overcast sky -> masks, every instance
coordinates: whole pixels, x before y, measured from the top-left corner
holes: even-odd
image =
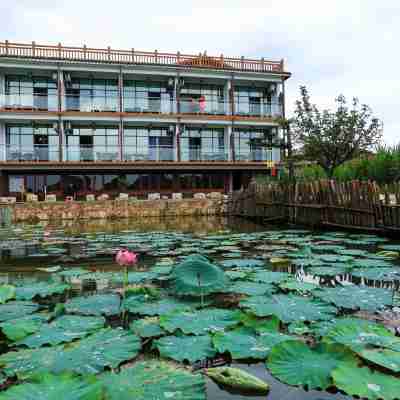
[[[350,98],[357,95],[362,103],[369,104],[377,116],[383,120],[385,142],[400,143],[400,112],[399,108],[400,80],[398,75],[400,71],[400,0],[309,0],[263,1],[239,0],[155,0],[151,1],[139,0],[16,0],[8,2],[3,0],[0,4],[0,40],[4,40],[56,44],[60,42],[66,45],[87,45],[91,47],[112,47],[125,49],[152,50],[193,53],[207,51],[208,55],[244,56],[271,59],[285,59],[287,68],[294,75],[287,83],[287,105],[289,112],[293,110],[299,85],[306,85],[311,93],[313,102],[325,107],[332,107],[334,98],[341,93]]]

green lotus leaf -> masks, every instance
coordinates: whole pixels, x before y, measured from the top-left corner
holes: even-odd
[[[319,259],[311,258],[296,258],[292,260],[292,262],[294,265],[306,267],[316,267],[323,266],[326,262],[323,261]]]
[[[346,309],[357,310],[357,309],[369,311],[378,311],[392,304],[392,292],[386,289],[370,287],[360,287],[353,285],[348,286],[338,287],[325,287],[313,292],[313,295],[327,302],[333,303],[335,306]]]
[[[369,258],[357,259],[353,260],[349,265],[353,268],[382,268],[384,267],[389,268],[394,266],[394,264],[380,257],[374,258],[371,255]]]
[[[273,376],[283,382],[290,385],[307,387],[309,389],[325,389],[332,385],[331,374],[333,369],[342,364],[349,365],[354,365],[356,361],[355,357],[351,352],[341,345],[330,345],[322,344],[312,349],[302,342],[293,340],[280,343],[274,346],[268,358],[267,365]]]
[[[241,258],[243,259],[232,259],[221,261],[221,265],[225,268],[256,268],[265,266],[265,261],[257,259],[247,259]]]
[[[347,256],[360,257],[368,257],[370,253],[368,251],[360,249],[336,249],[335,252],[341,255]]]
[[[233,359],[245,359],[249,358],[262,360],[266,358],[274,345],[283,341],[292,339],[292,337],[276,332],[265,332],[260,335],[256,335],[252,329],[246,328],[239,328],[239,329],[223,332],[218,332],[213,335],[213,343],[215,348],[221,353],[229,352]]]
[[[33,348],[40,347],[44,345],[55,345],[72,341],[86,336],[104,327],[105,321],[104,317],[94,317],[84,316],[64,315],[48,324],[42,325],[38,331],[22,340],[15,343],[17,345],[24,345]]]
[[[335,263],[339,262],[343,263],[350,262],[355,258],[351,256],[342,255],[326,254],[319,254],[314,257],[316,257],[326,263]]]
[[[303,335],[307,334],[311,332],[310,326],[301,321],[297,321],[299,322],[292,322],[292,323],[288,325],[288,332],[292,334],[301,335]]]
[[[400,271],[396,270],[391,267],[378,267],[376,268],[354,269],[351,271],[351,275],[361,278],[364,278],[369,280],[388,281],[396,281],[400,280]]]
[[[39,307],[38,304],[26,301],[12,301],[5,304],[0,304],[0,322],[17,319],[33,313],[38,310]]]
[[[53,375],[48,373],[44,373],[36,376],[29,381],[9,388],[4,392],[0,393],[0,400],[34,400],[32,399],[49,400],[59,399],[66,400],[95,400],[101,398],[101,388],[95,384],[96,378],[82,378],[74,376],[70,374]]]
[[[343,275],[348,273],[350,269],[345,267],[331,267],[326,266],[322,267],[318,267],[308,268],[306,271],[307,274],[319,276],[327,276],[331,277],[332,276]]]
[[[267,318],[259,318],[252,314],[241,312],[243,313],[238,313],[237,317],[239,322],[244,326],[253,329],[256,333],[261,334],[265,332],[278,332],[280,327],[280,321],[276,316],[272,316]]]
[[[281,289],[289,291],[293,291],[301,293],[313,292],[312,291],[319,288],[319,286],[315,284],[306,282],[299,281],[294,279],[283,282],[278,285]]]
[[[128,298],[124,306],[128,311],[135,314],[152,316],[159,315],[163,315],[168,314],[174,312],[188,310],[192,308],[193,306],[197,306],[199,304],[184,301],[180,301],[176,299],[168,297],[160,300],[154,301],[146,301],[141,304],[138,304],[137,301],[134,302]]]
[[[320,301],[305,297],[296,296],[291,294],[287,295],[275,295],[268,297],[255,296],[241,301],[240,306],[250,310],[257,316],[262,317],[273,315],[277,316],[282,322],[287,323],[298,321],[310,321],[329,320],[335,315],[337,311],[335,307]]]
[[[216,351],[213,347],[211,337],[208,335],[203,335],[201,336],[168,336],[158,339],[153,342],[153,347],[158,349],[162,357],[169,358],[182,362],[186,360],[193,364],[196,361],[206,359],[206,358],[215,356]]]
[[[130,284],[135,284],[153,280],[159,275],[151,271],[129,271],[128,274],[127,279],[127,283]],[[114,274],[112,280],[116,283],[120,283],[125,282],[126,278],[126,274],[124,273],[120,273],[122,274]]]
[[[2,304],[9,300],[14,299],[16,294],[15,287],[11,285],[5,285],[0,285],[0,304]]]
[[[161,327],[170,332],[174,332],[175,330],[179,329],[186,334],[202,335],[208,332],[219,331],[238,324],[238,311],[223,309],[215,309],[212,308],[208,309],[204,309],[196,311],[181,311],[174,313],[160,316],[160,323]]]
[[[16,341],[21,340],[30,335],[38,331],[43,324],[47,322],[50,317],[50,314],[33,314],[21,318],[9,320],[0,324],[0,327],[3,333],[8,339],[12,341]]]
[[[400,244],[387,244],[385,245],[379,245],[379,248],[384,250],[391,251],[400,252]]]
[[[275,287],[270,284],[265,283],[247,282],[240,281],[234,283],[227,288],[222,291],[225,293],[234,293],[250,295],[258,295],[271,294],[276,291]]]
[[[139,336],[145,338],[158,337],[164,335],[165,331],[161,328],[159,318],[157,317],[148,317],[133,321],[129,326],[132,331]]]
[[[107,367],[114,368],[118,367],[121,362],[135,358],[139,353],[141,346],[140,338],[129,332],[119,329],[105,328],[89,336],[71,344],[62,345],[51,347],[46,347],[9,352],[0,356],[0,365],[7,376],[18,376],[19,379],[24,379],[37,373],[44,372],[49,372],[57,374],[64,372],[74,372],[78,374],[94,374],[102,372]]]
[[[251,276],[250,274],[249,279],[256,282],[269,283],[274,283],[276,284],[284,281],[290,278],[291,275],[287,273],[274,271],[256,271]]]
[[[79,297],[73,298],[66,302],[65,306],[68,313],[86,315],[100,316],[101,315],[115,315],[119,314],[120,310],[120,298],[118,295],[110,294],[98,294],[93,296],[83,297]]]
[[[174,267],[171,273],[172,284],[175,294],[180,295],[185,295],[200,296],[220,291],[226,286],[226,278],[223,271],[217,266],[210,263],[207,258],[197,255],[196,256],[186,257],[184,261]]]
[[[61,294],[65,292],[65,291],[69,289],[69,285],[61,283],[36,282],[36,283],[25,286],[20,287],[20,286],[16,287],[16,300],[30,300],[37,296],[43,298],[56,294]]]
[[[358,352],[363,350],[369,346],[373,346],[380,347],[397,351],[400,351],[400,339],[382,325],[369,321],[353,318],[345,318],[336,320],[336,323],[327,331],[323,340],[329,343],[339,343],[345,345]]]
[[[396,373],[400,371],[400,351],[395,351],[387,349],[364,349],[357,353],[362,357],[362,358],[383,367]]]
[[[361,368],[350,364],[342,364],[332,371],[332,376],[335,386],[341,390],[352,396],[357,396],[360,398],[366,398],[370,400],[395,400],[399,399],[400,387],[400,380],[396,377],[384,374],[377,371],[372,371],[366,367]]]
[[[227,270],[226,272],[225,270],[225,274],[231,281],[240,280],[244,280],[249,277],[249,272],[240,270]]]
[[[104,400],[120,400],[125,399],[144,400],[167,399],[180,400],[206,400],[206,388],[203,374],[195,374],[167,362],[159,361],[145,361],[134,364],[133,367],[123,369],[119,374],[111,373],[104,373],[99,379],[103,388]]]

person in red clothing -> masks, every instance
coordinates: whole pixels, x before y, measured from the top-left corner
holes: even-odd
[[[200,96],[199,101],[199,109],[200,113],[205,113],[206,105],[206,101],[205,96],[201,95],[203,96]]]

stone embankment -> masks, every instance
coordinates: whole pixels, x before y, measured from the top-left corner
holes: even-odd
[[[160,218],[169,217],[225,215],[226,211],[226,198],[222,195],[218,197],[208,198],[199,198],[176,200],[167,200],[163,199],[157,200],[115,200],[80,202],[31,202],[11,204],[3,207],[8,208],[9,220],[14,223],[19,222],[29,222],[33,223],[42,221],[75,220],[105,219],[140,218],[155,217]]]

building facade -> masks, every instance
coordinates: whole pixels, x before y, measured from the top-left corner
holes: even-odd
[[[117,194],[123,192],[138,196],[153,192],[166,193],[180,192],[185,194],[214,191],[228,192],[246,185],[254,174],[275,174],[279,164],[284,143],[277,120],[284,116],[285,80],[291,76],[284,69],[283,61],[250,60],[243,58],[210,57],[205,54],[191,55],[116,50],[37,45],[2,42],[0,46],[0,195],[23,196],[25,192],[55,194],[61,198],[72,191],[78,196],[102,193]]]

